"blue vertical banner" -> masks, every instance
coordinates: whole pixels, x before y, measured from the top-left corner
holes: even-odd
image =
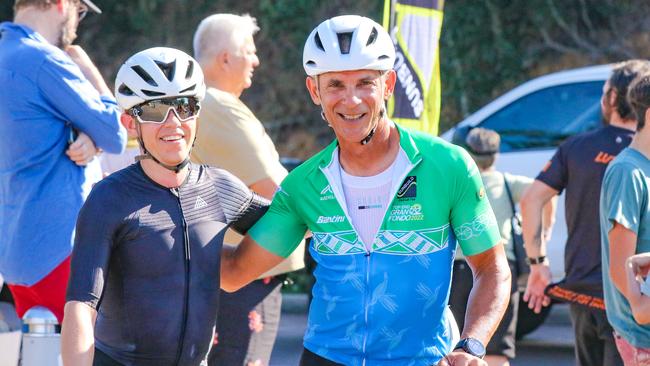
[[[441,90],[439,56],[439,40],[442,27],[444,0],[385,0],[383,25],[390,33],[396,48],[396,55],[395,70],[397,74],[397,82],[393,96],[388,102],[388,114],[391,119],[403,126],[415,129],[436,136],[438,132],[439,119],[440,113]]]

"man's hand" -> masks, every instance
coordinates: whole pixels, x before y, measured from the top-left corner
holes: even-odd
[[[524,301],[528,302],[528,307],[536,313],[540,313],[543,306],[545,307],[550,305],[551,301],[549,297],[545,295],[544,291],[551,281],[551,274],[550,269],[547,263],[541,263],[543,264],[531,265],[531,271],[529,275],[526,289],[523,297]]]
[[[460,351],[453,351],[444,357],[436,366],[488,366],[487,362],[481,359],[459,350]]]
[[[88,164],[94,158],[98,151],[94,143],[90,137],[84,133],[80,132],[77,138],[69,147],[66,151],[66,155],[76,164],[80,166],[84,166]]]
[[[643,253],[641,254],[637,254],[630,257],[626,260],[627,264],[626,266],[634,277],[638,276],[647,277],[650,272],[650,253]]]
[[[86,52],[79,45],[70,45],[65,50],[74,63],[76,63],[79,67],[83,74],[101,95],[112,96],[111,90],[109,89],[99,71]]]

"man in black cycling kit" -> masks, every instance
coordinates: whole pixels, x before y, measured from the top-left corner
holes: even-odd
[[[220,277],[220,255],[224,234],[229,226],[242,234],[266,211],[267,202],[254,194],[239,180],[224,170],[189,163],[189,156],[197,129],[196,120],[205,91],[202,71],[194,59],[180,51],[168,48],[153,48],[134,54],[119,70],[115,84],[118,103],[125,111],[120,119],[127,129],[136,132],[142,153],[134,164],[107,177],[95,186],[79,215],[62,332],[62,354],[65,365],[204,365],[211,343],[217,314]]]

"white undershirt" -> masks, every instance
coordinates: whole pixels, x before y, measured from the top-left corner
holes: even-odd
[[[394,179],[399,179],[395,173],[398,172],[403,172],[408,163],[408,159],[401,149],[393,163],[385,170],[374,176],[365,177],[353,176],[340,169],[342,186],[348,213],[353,226],[368,251],[371,250],[374,239],[378,232],[386,212],[391,200],[391,188],[393,187]]]

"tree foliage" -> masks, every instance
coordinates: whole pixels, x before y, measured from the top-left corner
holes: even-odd
[[[650,2],[643,0],[447,0],[441,40],[442,111],[440,131],[444,131],[463,117],[510,88],[532,77],[562,69],[623,60],[630,57],[649,57]],[[253,87],[244,93],[243,98],[265,124],[283,154],[305,158],[327,143],[332,135],[305,91],[303,70],[301,64],[304,40],[312,28],[328,17],[348,13],[365,15],[381,22],[382,0],[193,0],[94,0],[105,12],[101,15],[89,15],[79,29],[79,43],[87,50],[111,85],[120,64],[130,55],[145,48],[156,46],[175,47],[190,52],[194,30],[203,17],[216,12],[248,13],[257,18],[261,30],[255,37],[261,65],[255,74]],[[12,1],[7,0],[0,3],[0,19],[9,20],[12,16]]]

